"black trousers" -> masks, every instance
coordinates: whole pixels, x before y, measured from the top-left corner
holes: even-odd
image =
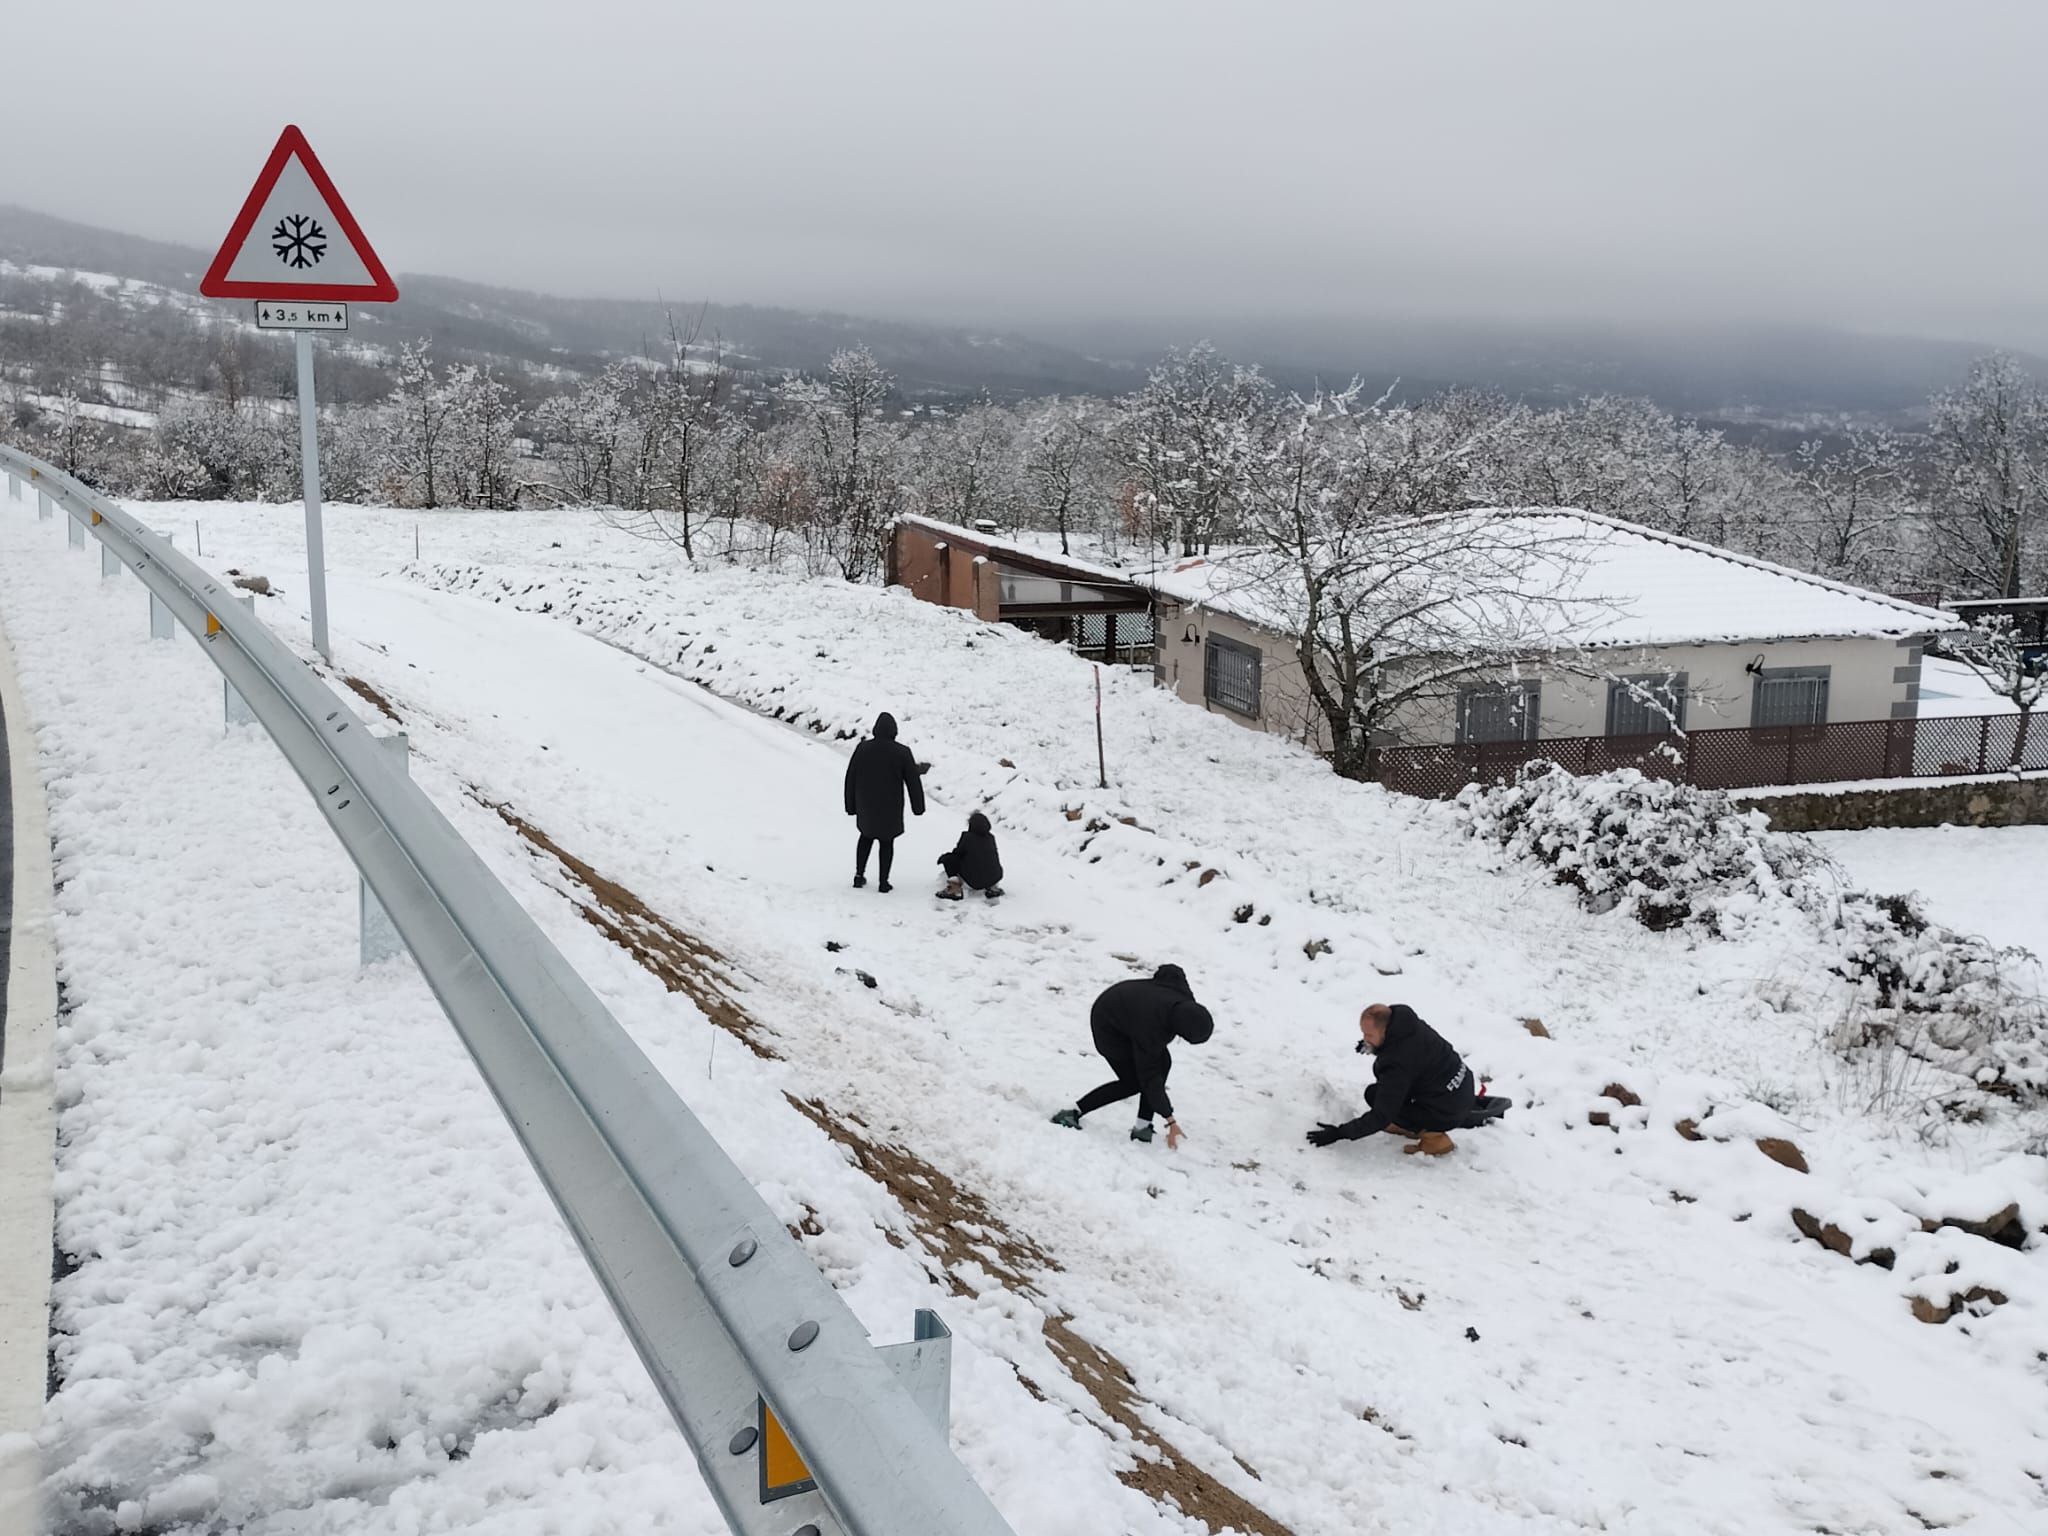
[[[938,861],[945,875],[950,878],[962,878],[960,867],[963,861],[960,855],[955,852],[950,851],[941,855]],[[979,885],[972,885],[971,888],[979,890],[987,888]]]
[[[1090,1091],[1077,1101],[1077,1109],[1084,1115],[1133,1096],[1140,1096],[1139,1118],[1149,1121],[1156,1117],[1172,1119],[1170,1106],[1146,1092],[1137,1076],[1135,1059],[1129,1043],[1125,1038],[1098,1025],[1092,1025],[1094,1045],[1116,1074],[1115,1079]]]
[[[894,838],[879,838],[862,833],[858,839],[856,873],[864,876],[871,852],[879,843],[879,878],[882,883],[888,883],[892,869]]]
[[[1446,1131],[1464,1128],[1474,1123],[1476,1107],[1476,1087],[1473,1074],[1468,1071],[1460,1092],[1451,1096],[1451,1102],[1424,1106],[1411,1099],[1397,1109],[1388,1112],[1389,1123],[1410,1131]],[[1377,1082],[1366,1085],[1364,1096],[1368,1108],[1376,1109]]]

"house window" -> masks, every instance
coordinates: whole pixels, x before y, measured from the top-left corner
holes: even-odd
[[[1256,718],[1260,715],[1262,654],[1256,647],[1211,635],[1206,640],[1204,662],[1204,696],[1206,701],[1250,718]]]
[[[1457,742],[1462,743],[1517,742],[1537,740],[1540,713],[1540,684],[1533,682],[1460,688],[1458,700]]]
[[[1680,672],[1628,676],[1611,681],[1607,709],[1607,736],[1644,736],[1674,734],[1683,728],[1687,674]]]
[[[1830,668],[1824,667],[1766,668],[1757,672],[1753,698],[1752,728],[1809,726],[1826,724]]]

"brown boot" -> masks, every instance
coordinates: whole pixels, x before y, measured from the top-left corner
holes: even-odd
[[[1396,1124],[1389,1124],[1383,1128],[1383,1133],[1403,1138],[1414,1138],[1418,1133],[1406,1129]]]
[[[1449,1153],[1455,1149],[1455,1144],[1445,1132],[1431,1130],[1421,1132],[1414,1143],[1403,1148],[1405,1154],[1421,1153],[1432,1156],[1441,1156]]]

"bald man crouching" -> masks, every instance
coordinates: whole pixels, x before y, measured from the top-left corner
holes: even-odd
[[[1404,1152],[1441,1156],[1455,1149],[1447,1130],[1481,1124],[1505,1111],[1505,1100],[1480,1098],[1474,1075],[1457,1051],[1407,1005],[1373,1004],[1364,1009],[1358,1021],[1362,1042],[1357,1049],[1374,1053],[1374,1082],[1365,1089],[1366,1114],[1341,1125],[1321,1124],[1306,1135],[1312,1145],[1321,1147],[1383,1131],[1414,1138]]]

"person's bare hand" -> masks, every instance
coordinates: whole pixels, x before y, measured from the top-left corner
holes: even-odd
[[[1176,1149],[1185,1134],[1179,1126],[1176,1120],[1169,1120],[1166,1130],[1166,1139],[1169,1150]]]

